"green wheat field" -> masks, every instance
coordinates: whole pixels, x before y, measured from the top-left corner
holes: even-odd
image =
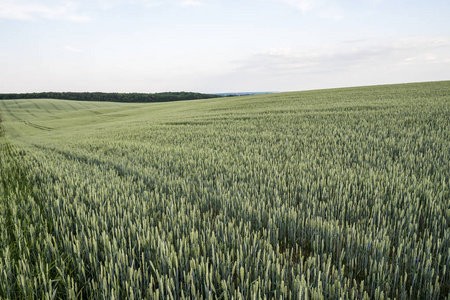
[[[0,173],[0,299],[450,299],[450,81],[324,90],[162,103],[140,104],[72,101],[51,99],[1,100]]]

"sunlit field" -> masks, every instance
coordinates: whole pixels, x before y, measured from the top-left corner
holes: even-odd
[[[338,89],[163,103],[137,104],[86,102],[49,99],[1,100],[0,173],[0,299],[308,299],[450,299],[450,81],[441,82]]]

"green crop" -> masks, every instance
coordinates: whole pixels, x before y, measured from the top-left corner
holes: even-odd
[[[0,298],[5,299],[294,299],[450,299],[450,82],[441,82],[340,89],[166,103],[136,104],[85,102],[46,99],[0,100],[0,111],[4,135],[0,137]]]

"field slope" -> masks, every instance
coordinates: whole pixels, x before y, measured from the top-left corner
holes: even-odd
[[[136,104],[73,101],[46,99],[0,100],[0,113],[3,117],[0,145],[0,299],[78,299],[344,299],[450,299],[450,81],[326,90],[164,103]]]

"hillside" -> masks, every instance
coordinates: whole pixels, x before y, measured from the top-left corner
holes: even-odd
[[[450,81],[439,82],[337,89],[161,103],[134,103],[92,102],[46,99],[0,100],[0,113],[5,134],[0,137],[0,225],[3,229],[0,238],[0,298],[67,298],[231,299],[307,299],[450,299],[450,191]]]
[[[0,99],[4,100],[19,99],[44,99],[48,98],[53,99],[84,101],[119,102],[132,103],[170,102],[175,101],[191,100],[215,98],[220,97],[219,95],[188,92],[174,92],[152,93],[118,93],[88,92],[42,92],[40,93],[20,93],[0,94]]]

